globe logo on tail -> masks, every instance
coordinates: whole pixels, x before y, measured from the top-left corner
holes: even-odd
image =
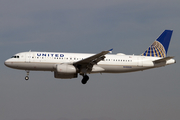
[[[164,47],[160,42],[156,41],[154,41],[154,42],[142,55],[142,56],[146,56],[159,57],[166,57],[166,52]]]

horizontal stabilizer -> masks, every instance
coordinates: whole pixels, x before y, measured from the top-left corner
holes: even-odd
[[[155,64],[162,63],[162,62],[166,62],[166,61],[171,59],[175,57],[169,57],[171,56],[167,57],[153,61]]]

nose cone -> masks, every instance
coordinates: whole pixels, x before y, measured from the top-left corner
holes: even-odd
[[[10,63],[11,64],[9,60],[7,60],[4,62],[5,66],[10,67]]]
[[[4,63],[5,66],[9,65],[8,64],[7,59]]]

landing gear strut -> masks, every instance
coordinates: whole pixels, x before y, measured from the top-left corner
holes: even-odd
[[[27,74],[27,76],[25,76],[25,80],[29,80],[29,70],[26,70]]]
[[[85,75],[84,74],[82,81],[81,80],[82,84],[86,84],[89,79],[89,76]]]

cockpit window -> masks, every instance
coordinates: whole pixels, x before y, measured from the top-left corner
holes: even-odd
[[[19,56],[13,56],[10,58],[19,58]]]

